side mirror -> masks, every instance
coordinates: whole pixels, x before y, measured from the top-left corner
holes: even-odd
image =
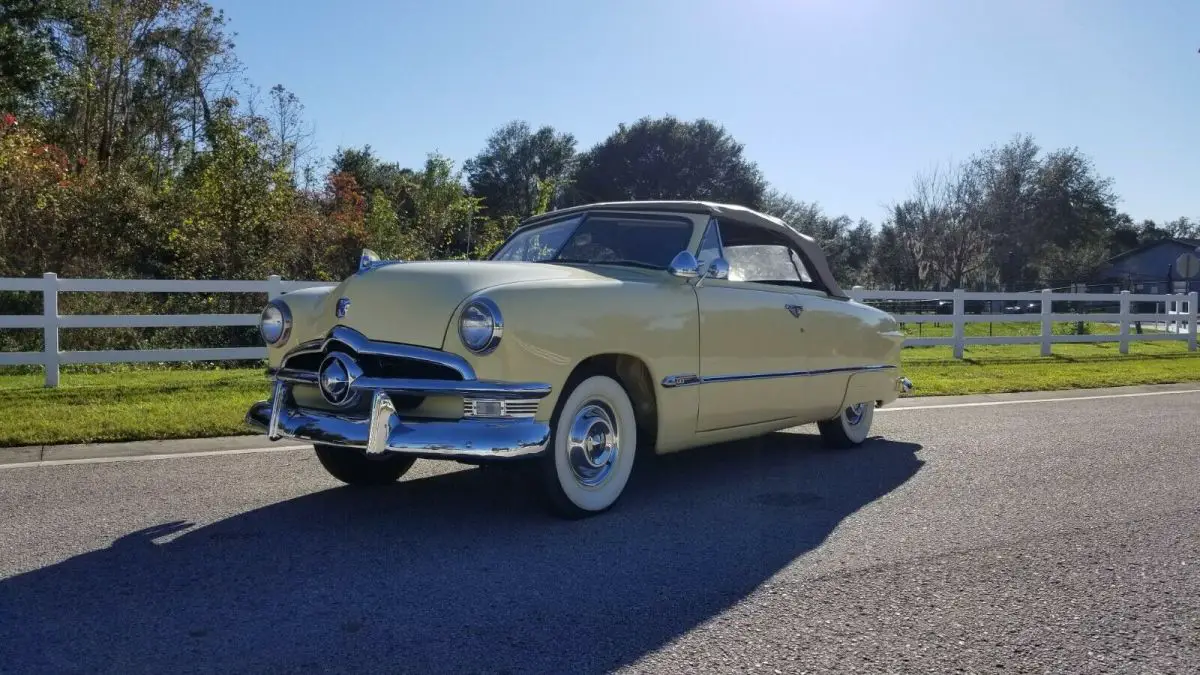
[[[730,268],[728,262],[722,257],[718,257],[709,263],[704,276],[708,278],[719,279],[727,279],[729,276]]]
[[[689,279],[698,277],[700,274],[698,261],[690,251],[685,250],[679,252],[672,260],[668,268],[668,272],[672,275],[677,277]]]

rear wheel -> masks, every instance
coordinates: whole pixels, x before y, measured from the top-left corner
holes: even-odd
[[[830,420],[818,422],[818,428],[823,439],[826,444],[835,448],[844,449],[856,446],[865,441],[869,433],[875,407],[874,401],[852,405],[842,410],[838,417]]]
[[[354,486],[379,486],[394,483],[410,469],[417,459],[412,456],[394,455],[380,457],[369,457],[357,449],[317,444],[314,448],[318,459],[327,472],[341,482]]]
[[[603,375],[593,375],[583,380],[572,389],[556,414],[552,424],[551,444],[546,454],[540,458],[539,478],[551,512],[563,518],[576,519],[598,514],[610,509],[622,494],[631,474],[637,449],[637,429],[632,402],[624,388],[613,378]]]

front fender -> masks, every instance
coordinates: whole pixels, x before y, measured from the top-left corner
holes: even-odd
[[[548,421],[571,373],[587,358],[604,354],[622,354],[638,358],[649,370],[658,408],[659,438],[674,436],[682,427],[689,434],[695,429],[696,387],[663,388],[661,384],[666,375],[698,372],[700,328],[695,290],[680,278],[651,276],[648,280],[612,279],[573,282],[553,281],[522,283],[493,288],[470,296],[485,295],[498,305],[504,324],[502,340],[494,352],[479,357],[465,348],[458,335],[459,314],[468,300],[456,309],[445,336],[444,349],[467,358],[481,379],[544,382],[554,389],[539,405],[538,419]]]

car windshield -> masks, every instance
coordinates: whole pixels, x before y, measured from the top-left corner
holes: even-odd
[[[693,225],[688,219],[669,217],[602,215],[593,214],[585,218],[579,216],[532,228],[514,237],[492,256],[492,260],[507,261],[610,264],[661,269],[667,268],[674,256],[688,247]]]

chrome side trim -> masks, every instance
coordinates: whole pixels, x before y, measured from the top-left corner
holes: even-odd
[[[823,369],[742,374],[744,373],[707,376],[700,378],[703,383],[766,379],[785,377],[805,377],[841,373],[872,372],[899,368],[898,366],[890,365],[871,365],[867,366],[859,366]]]
[[[663,379],[662,386],[666,388],[672,388],[700,384],[701,380],[699,376],[695,374],[682,374],[678,375],[669,375]]]
[[[340,342],[348,346],[357,353],[411,359],[448,367],[456,371],[466,380],[476,380],[475,371],[467,361],[460,356],[441,350],[397,343],[389,343],[370,340],[356,330],[343,326],[335,326],[325,337],[303,343],[287,353],[281,360],[281,371],[285,369],[288,360],[299,355],[324,351],[330,342]]]
[[[840,373],[874,372],[899,368],[898,365],[879,365],[857,366],[823,369],[770,372],[762,373],[736,373],[701,377],[694,374],[670,375],[663,379],[662,386],[666,388],[735,381],[779,378],[784,377],[807,377]]]

